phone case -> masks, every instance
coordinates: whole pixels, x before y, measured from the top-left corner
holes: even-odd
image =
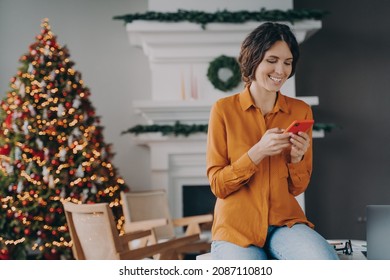
[[[289,132],[291,132],[296,134],[300,131],[305,132],[309,130],[312,126],[314,124],[314,120],[296,120],[284,131]]]

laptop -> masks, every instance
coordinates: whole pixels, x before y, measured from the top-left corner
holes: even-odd
[[[367,250],[367,259],[372,260],[390,260],[390,205],[367,205],[366,208],[367,221],[366,226]]]

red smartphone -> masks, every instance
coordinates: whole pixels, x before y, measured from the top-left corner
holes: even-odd
[[[291,132],[295,134],[296,134],[301,131],[304,132],[308,131],[313,125],[314,124],[314,120],[296,120],[284,131],[287,132]]]

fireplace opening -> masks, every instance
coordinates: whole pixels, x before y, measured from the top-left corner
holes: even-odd
[[[213,214],[216,198],[210,189],[210,185],[184,185],[182,190],[183,198],[183,216],[190,216],[206,214]],[[211,223],[202,226],[202,229],[206,230],[211,229]]]

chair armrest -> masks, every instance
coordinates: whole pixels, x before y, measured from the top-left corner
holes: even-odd
[[[155,219],[140,221],[135,222],[127,223],[124,224],[124,228],[125,232],[131,232],[143,230],[149,230],[158,227],[163,226],[168,224],[168,220],[163,218],[159,219]]]
[[[149,236],[153,233],[152,232],[151,230],[141,230],[139,231],[135,231],[130,233],[126,233],[120,236],[119,237],[120,242],[124,245],[131,241],[141,238]]]
[[[206,214],[204,215],[198,215],[185,217],[174,219],[172,221],[175,227],[176,226],[187,226],[191,224],[200,224],[210,222],[214,221],[213,220],[213,215],[211,214]]]
[[[186,230],[185,235],[200,234],[201,232],[200,224],[205,223],[212,222],[213,220],[213,215],[209,214],[204,214],[206,215],[198,215],[180,218],[172,220],[174,226],[178,227],[179,226],[187,226]]]
[[[162,254],[163,257],[161,259],[177,259],[177,254],[176,250],[181,247],[185,245],[199,240],[200,238],[198,234],[194,234],[196,235],[192,235],[179,238],[172,239],[168,241],[132,250],[128,250],[120,254],[120,259],[139,259],[151,256],[157,254]]]

